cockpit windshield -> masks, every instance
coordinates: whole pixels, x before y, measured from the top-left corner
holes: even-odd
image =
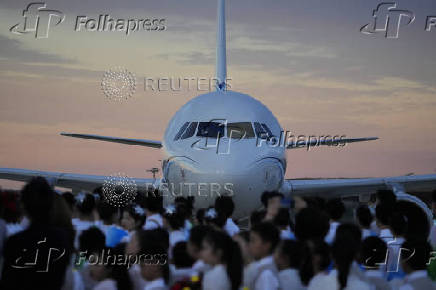
[[[216,138],[220,138],[224,136],[224,129],[225,127],[223,123],[217,122],[200,122],[198,128],[197,136],[202,137]]]
[[[274,137],[274,135],[265,123],[253,122],[255,123],[247,122],[238,122],[228,123],[209,121],[211,122],[185,122],[174,137],[174,141],[182,139],[186,139],[195,136],[201,137],[218,138],[225,136],[234,139],[246,139],[258,137],[258,138],[267,139]]]

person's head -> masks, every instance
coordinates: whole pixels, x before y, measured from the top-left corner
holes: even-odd
[[[227,218],[220,212],[216,211],[216,209],[212,207],[211,207],[207,209],[205,213],[204,218],[206,224],[211,226],[215,228],[216,229],[222,229],[226,223]]]
[[[182,241],[175,244],[172,250],[172,254],[174,266],[177,268],[191,268],[195,261],[192,258],[188,253],[187,250],[187,242]]]
[[[194,196],[182,197],[184,196],[180,196],[175,198],[175,204],[177,209],[185,215],[185,219],[191,219],[194,206],[195,199]]]
[[[36,177],[24,186],[21,192],[21,199],[25,212],[28,217],[32,222],[43,223],[48,223],[50,218],[50,212],[52,208],[55,193],[48,183],[45,178],[41,177]]]
[[[147,281],[152,281],[161,278],[163,278],[167,283],[169,278],[168,255],[168,232],[162,229],[156,229],[152,230],[143,230],[137,231],[135,236],[140,250],[136,252],[140,259],[139,263],[141,268],[141,276]],[[131,250],[127,252],[133,252]],[[140,257],[146,257],[143,259]]]
[[[335,198],[327,201],[326,206],[326,210],[329,216],[332,221],[339,221],[342,217],[345,212],[345,208],[344,204],[341,199],[337,198]]]
[[[280,240],[280,235],[279,231],[272,223],[266,222],[262,222],[252,227],[250,232],[249,249],[251,254],[256,261],[270,255],[272,255],[277,245]]]
[[[331,262],[330,253],[330,249],[327,243],[323,240],[306,240],[302,242],[301,250],[302,254],[302,259],[299,272],[300,278],[303,285],[307,286],[312,278],[318,273],[322,272],[327,270]]]
[[[235,206],[233,200],[231,196],[219,196],[215,199],[215,203],[214,207],[218,213],[222,214],[225,218],[229,218],[232,216],[234,209]]]
[[[395,206],[394,205],[396,201],[396,196],[392,190],[377,190],[376,195],[377,205],[382,204],[386,204],[391,206]]]
[[[79,251],[84,254],[79,256],[84,257],[88,258],[91,254],[92,255],[99,253],[105,248],[106,240],[104,233],[96,227],[90,227],[89,229],[85,230],[80,234],[79,239]]]
[[[61,195],[55,194],[53,200],[53,204],[50,215],[50,225],[63,229],[67,233],[70,244],[71,249],[74,249],[75,230],[72,223],[72,212],[70,208],[65,200]]]
[[[388,227],[390,223],[390,219],[393,211],[393,208],[391,204],[387,203],[378,203],[376,207],[376,215],[375,213],[377,226],[380,228],[386,228]]]
[[[285,229],[291,225],[291,220],[289,210],[286,208],[280,208],[276,216],[274,217],[273,222],[279,229]]]
[[[253,261],[249,251],[249,242],[250,232],[248,231],[240,231],[240,232],[236,234],[232,237],[234,241],[235,241],[239,244],[244,262],[246,265]]]
[[[383,240],[378,237],[374,236],[370,236],[363,240],[360,252],[360,262],[365,269],[370,270],[375,270],[379,269],[380,265],[386,263],[387,245]]]
[[[120,244],[113,248],[106,248],[104,252],[101,252],[106,256],[98,255],[99,262],[90,264],[89,269],[90,276],[96,281],[102,281],[106,279],[111,279],[115,280],[118,289],[132,289],[132,282],[128,273],[128,264],[123,262],[119,262],[119,257],[124,256],[125,244]]]
[[[163,198],[161,194],[156,190],[155,191],[149,192],[145,196],[143,201],[144,207],[146,211],[147,216],[154,214],[161,213],[163,206]]]
[[[299,270],[303,260],[303,243],[299,241],[289,240],[282,240],[279,244],[274,253],[274,260],[276,265],[279,270],[283,270],[289,268],[295,269]]]
[[[130,206],[125,208],[124,207],[120,223],[123,228],[128,231],[138,230],[138,229],[142,228],[143,225],[145,221],[145,212],[143,208],[139,206]]]
[[[76,197],[76,201],[77,201],[76,205],[80,218],[93,218],[92,216],[95,209],[96,205],[95,197],[92,194],[88,193],[79,193]]]
[[[257,224],[262,222],[264,220],[266,213],[266,211],[264,210],[256,210],[252,212],[250,216],[250,222],[251,226],[253,226]]]
[[[76,201],[72,192],[64,192],[62,195],[62,196],[66,202],[71,212],[73,213],[75,208]]]
[[[176,207],[172,206],[168,206],[164,209],[163,220],[164,227],[168,230],[174,231],[175,230],[179,230],[183,227],[185,222],[185,218],[184,214],[177,210]]]
[[[402,245],[400,255],[401,255],[400,259],[402,268],[407,274],[420,270],[427,270],[427,263],[429,262],[432,249],[430,245],[426,240],[422,239],[416,239],[414,240],[406,240]]]
[[[329,230],[329,222],[327,214],[315,208],[311,207],[307,207],[300,210],[297,214],[295,218],[295,236],[300,240],[323,240]]]
[[[390,218],[390,228],[393,235],[397,237],[402,236],[403,236],[406,230],[407,225],[407,221],[406,216],[401,213],[400,211],[396,210],[394,210]]]
[[[187,250],[189,255],[195,260],[201,259],[200,254],[199,254],[202,248],[203,240],[207,233],[213,229],[209,226],[203,225],[197,225],[192,228],[190,232],[189,238],[187,244]]]
[[[264,192],[261,196],[261,201],[265,208],[267,212],[267,216],[269,216],[274,217],[277,213],[279,209],[281,206],[281,202],[284,197],[284,195],[283,194],[276,191],[271,191],[269,192]]]
[[[373,217],[369,208],[365,205],[361,205],[356,209],[355,213],[355,217],[358,224],[361,228],[365,229],[369,229],[373,220]]]
[[[360,250],[361,238],[361,232],[359,228],[355,225],[351,224],[341,224],[337,229],[335,239],[331,247],[332,255],[333,260],[338,273],[338,277],[337,278],[340,285],[340,289],[344,289],[347,285],[348,276],[350,271],[351,263],[356,259],[358,255]]]
[[[108,203],[103,201],[98,203],[97,210],[100,218],[106,226],[107,225],[111,225],[115,223],[116,223],[116,219],[118,211],[117,208],[116,208]]]
[[[213,265],[222,264],[226,266],[227,274],[231,282],[232,288],[234,290],[238,289],[242,282],[243,264],[242,255],[238,244],[228,235],[224,232],[214,230],[207,233],[203,241],[201,256],[203,261],[208,264]]]

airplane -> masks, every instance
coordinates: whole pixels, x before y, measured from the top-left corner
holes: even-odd
[[[221,194],[232,195],[236,206],[234,217],[246,217],[254,210],[260,208],[260,195],[266,191],[280,191],[287,197],[311,195],[321,195],[327,197],[359,196],[364,198],[379,189],[393,189],[398,198],[413,201],[425,211],[431,222],[432,216],[431,211],[420,199],[406,193],[410,191],[428,191],[436,188],[436,174],[373,178],[303,179],[284,179],[287,164],[285,151],[310,146],[336,146],[338,142],[342,144],[376,140],[378,137],[313,140],[301,140],[297,142],[282,142],[283,129],[274,115],[264,104],[249,95],[227,89],[227,82],[225,0],[218,0],[217,24],[216,71],[216,90],[193,98],[181,107],[169,122],[162,141],[142,139],[133,139],[90,134],[60,133],[64,136],[148,147],[163,150],[165,157],[162,162],[162,179],[130,178],[137,186],[146,188],[151,185],[155,188],[161,189],[167,203],[180,195],[195,195],[195,207],[206,207],[212,204],[217,196]],[[40,171],[12,168],[0,168],[0,178],[25,182],[36,176],[43,176],[54,186],[69,188],[76,192],[80,190],[93,190],[103,185],[109,176]],[[118,193],[122,195],[122,187]]]

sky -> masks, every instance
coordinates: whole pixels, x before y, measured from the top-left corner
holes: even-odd
[[[9,31],[11,27],[24,21],[23,11],[31,1],[1,0],[0,5],[0,167],[6,167],[102,175],[111,175],[121,172],[132,177],[152,177],[146,169],[160,167],[161,151],[157,149],[63,137],[58,134],[63,131],[155,140],[161,140],[169,120],[182,105],[202,92],[191,90],[153,92],[143,88],[143,77],[157,78],[214,77],[216,1],[193,0],[127,1],[46,1],[46,8],[61,11],[66,19],[58,25],[51,25],[47,38],[37,39],[33,33],[17,35]],[[361,27],[373,21],[372,12],[382,2],[369,0],[293,1],[227,0],[227,46],[228,76],[233,90],[249,94],[263,103],[274,113],[284,130],[303,135],[345,135],[349,137],[378,136],[377,141],[350,144],[344,147],[288,150],[286,178],[373,177],[436,173],[436,25],[431,31],[425,31],[427,16],[436,16],[436,0],[395,1],[397,8],[415,14],[415,20],[407,26],[406,19],[401,20],[398,38],[386,38],[383,32],[365,34],[360,32]],[[138,31],[130,32],[73,30],[78,16],[96,19],[105,13],[116,19],[164,19],[166,29],[162,31]],[[122,102],[111,100],[102,93],[101,81],[105,71],[121,66],[137,76],[137,89],[132,97]],[[20,188],[20,183],[0,180],[0,187]]]

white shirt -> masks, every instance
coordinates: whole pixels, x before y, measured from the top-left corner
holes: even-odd
[[[231,218],[227,218],[226,223],[224,226],[224,230],[228,233],[228,235],[232,237],[233,236],[236,234],[238,234],[240,231],[239,227],[237,226]]]
[[[159,214],[154,214],[146,218],[146,221],[143,227],[143,229],[148,230],[156,229],[162,227],[163,227],[163,220],[161,215]]]
[[[222,290],[230,290],[231,288],[231,283],[226,271],[226,267],[222,264],[218,264],[208,271],[206,273],[204,276],[202,284],[202,289],[205,290],[213,290],[217,289]]]
[[[144,288],[144,290],[161,290],[168,289],[163,278],[161,278],[151,281],[149,281]]]
[[[429,283],[427,284],[431,284],[431,282],[430,278],[429,278],[426,270],[417,270],[419,271],[415,271],[407,275],[404,279],[404,284],[398,288],[400,289],[398,290],[425,290],[423,289],[414,289],[414,288],[410,283],[410,282],[415,280],[424,278],[429,280]],[[431,289],[436,289],[436,288],[433,283],[433,288]]]
[[[318,289],[327,290],[338,290],[340,285],[337,276],[338,274],[336,270],[332,270],[329,274],[324,273],[326,272],[319,273],[313,277],[308,286],[307,290],[320,290]],[[359,279],[354,275],[349,274],[347,281],[347,285],[343,290],[371,290],[371,286],[367,283]]]
[[[379,233],[379,238],[383,240],[387,245],[390,242],[394,241],[395,239],[390,229],[386,228],[385,229],[381,229]]]
[[[337,229],[340,224],[341,223],[337,222],[334,221],[330,223],[330,225],[329,232],[327,234],[325,238],[325,242],[329,244],[332,244],[335,238],[336,232]]]
[[[303,286],[303,285],[300,278],[298,270],[289,268],[284,270],[280,271],[278,275],[280,288],[282,290],[303,290],[307,288]]]
[[[269,269],[268,269],[261,271],[260,275],[256,280],[254,290],[262,290],[266,289],[271,290],[278,289],[279,287],[279,281],[278,276]],[[258,267],[262,267],[268,264],[273,264],[274,266],[274,261],[272,256],[268,256],[256,262]]]
[[[97,284],[93,289],[94,290],[117,290],[117,288],[116,281],[112,279],[105,279]]]
[[[201,274],[206,272],[211,269],[211,266],[205,263],[200,259],[196,261],[192,267],[193,273],[198,276]]]

